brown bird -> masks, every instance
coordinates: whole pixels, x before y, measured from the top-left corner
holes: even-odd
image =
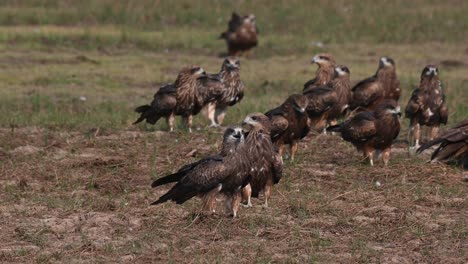
[[[415,149],[419,147],[421,130],[421,126],[428,126],[430,129],[430,141],[437,136],[440,124],[446,124],[448,119],[448,111],[444,95],[438,73],[437,67],[433,65],[428,65],[422,70],[419,88],[414,90],[405,110],[405,116],[410,119],[409,141],[412,145],[414,140]]]
[[[392,99],[396,101],[400,98],[400,84],[397,78],[395,63],[393,59],[386,57],[382,57],[379,62],[379,66],[377,71],[374,76],[370,77],[359,82],[352,88],[353,96],[351,104],[351,110],[359,109],[364,110],[374,110],[379,103],[385,99]]]
[[[250,180],[248,185],[243,189],[242,194],[244,201],[248,207],[252,206],[250,196],[258,197],[259,193],[263,191],[265,201],[263,206],[268,207],[268,203],[273,185],[278,183],[282,176],[282,158],[271,140],[271,123],[269,119],[266,115],[259,113],[251,113],[243,120],[243,126],[247,133],[245,143],[245,147],[248,149],[246,158],[247,158],[251,161],[250,168]]]
[[[352,143],[358,150],[363,152],[365,158],[369,159],[371,165],[373,166],[373,150],[382,151],[383,160],[385,165],[387,165],[390,157],[390,153],[393,140],[398,136],[400,129],[400,124],[398,116],[401,115],[399,106],[396,101],[387,99],[381,102],[381,104],[377,106],[375,111],[371,112],[362,112],[357,114],[348,120],[338,125],[327,128],[327,131],[336,132],[341,132],[342,138],[347,141]]]
[[[337,94],[337,101],[332,107],[329,112],[327,116],[327,120],[329,125],[336,125],[337,121],[336,120],[344,116],[344,114],[349,107],[350,102],[352,97],[350,83],[350,72],[347,66],[340,65],[335,68],[335,76],[333,80],[326,85],[333,89]]]
[[[258,38],[259,32],[256,23],[255,16],[252,14],[247,15],[242,17],[233,11],[230,21],[228,23],[228,30],[224,32],[220,35],[220,39],[224,39],[228,47],[228,54],[231,56],[238,56],[247,51],[258,45]]]
[[[152,102],[150,105],[144,105],[136,108],[135,111],[141,114],[134,124],[138,123],[146,119],[148,123],[153,124],[157,122],[162,117],[166,117],[168,121],[171,131],[173,131],[175,115],[179,115],[183,117],[191,133],[192,129],[192,117],[200,112],[201,109],[209,103],[217,99],[221,94],[224,88],[222,82],[215,76],[209,76],[201,67],[194,65],[195,66],[184,67],[180,72],[174,84],[170,84],[163,87],[156,93]]]
[[[323,86],[307,89],[304,93],[308,100],[306,111],[311,121],[311,126],[315,131],[319,132],[324,131],[327,125],[327,121],[329,117],[330,110],[338,103],[338,95],[336,91],[332,88],[327,85]]]
[[[462,165],[465,171],[468,170],[468,119],[465,119],[454,127],[448,130],[440,136],[421,146],[417,151],[419,153],[435,145],[439,145],[432,154],[431,159],[432,162],[447,162],[453,160],[459,161]]]
[[[298,147],[298,141],[306,136],[310,130],[311,124],[306,111],[308,102],[308,100],[306,96],[299,94],[295,94],[288,97],[288,98],[282,105],[267,112],[265,115],[268,116],[271,122],[271,137],[272,141],[278,148],[280,157],[283,153],[284,144],[290,144],[290,150],[291,160],[293,160]]]
[[[156,201],[151,204],[153,205],[163,203],[170,200],[174,201],[178,204],[181,204],[195,196],[201,196],[203,201],[203,211],[213,212],[215,203],[216,196],[221,193],[231,196],[236,194],[240,198],[240,189],[246,185],[248,174],[250,171],[250,160],[245,158],[246,151],[241,149],[244,144],[244,134],[240,127],[227,128],[223,137],[223,144],[221,152],[217,155],[207,157],[196,162],[184,166],[175,173],[161,178],[152,183],[152,188],[170,183],[177,182],[170,190]],[[237,208],[230,205],[229,206],[235,209],[234,215],[237,215]],[[240,202],[239,198],[236,202]]]
[[[224,86],[224,88],[219,98],[215,101],[209,104],[208,105],[208,116],[211,122],[211,126],[215,126],[216,127],[222,124],[225,116],[226,110],[228,106],[232,106],[241,101],[244,95],[244,88],[245,86],[243,82],[240,78],[240,60],[235,57],[227,57],[224,61],[221,68],[220,72],[216,74],[216,78],[220,79]]]
[[[319,87],[327,84],[334,78],[335,72],[334,74],[335,68],[335,63],[334,59],[332,55],[327,53],[324,53],[315,55],[310,62],[318,65],[318,68],[316,72],[316,77],[306,82],[304,85],[303,91],[316,87]]]

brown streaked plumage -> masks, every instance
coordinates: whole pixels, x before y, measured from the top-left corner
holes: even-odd
[[[194,115],[199,113],[201,109],[211,102],[215,101],[222,93],[224,87],[221,81],[215,76],[206,75],[206,74],[202,67],[196,66],[185,67],[178,76],[174,84],[177,88],[176,93],[176,99],[177,101],[174,114],[182,116],[191,132],[193,114]]]
[[[463,166],[464,170],[468,170],[468,119],[465,119],[454,127],[448,130],[440,136],[421,146],[417,151],[419,153],[435,145],[439,145],[432,154],[431,159],[432,162],[447,162],[452,160],[456,160],[460,162]]]
[[[231,195],[237,193],[239,197],[240,189],[245,186],[248,176],[250,161],[244,157],[246,154],[246,149],[242,150],[244,143],[244,135],[241,127],[234,127],[226,129],[223,138],[223,144],[221,152],[217,155],[210,156],[193,163],[184,166],[175,173],[161,178],[152,183],[152,188],[174,182],[178,182],[169,191],[152,204],[159,204],[171,200],[181,204],[195,196],[201,196],[203,201],[203,211],[214,212],[215,198],[220,193]]]
[[[172,84],[168,84],[163,86],[156,92],[150,105],[143,105],[136,108],[134,112],[140,113],[140,117],[132,124],[136,124],[146,119],[146,122],[154,125],[161,117],[165,117],[171,132],[173,131],[175,116],[175,112],[174,112],[177,100],[176,99],[176,87]]]
[[[347,141],[352,143],[358,150],[363,152],[365,158],[369,159],[371,165],[373,165],[373,153],[375,150],[382,151],[383,160],[385,165],[388,163],[393,140],[398,136],[400,129],[400,124],[398,116],[401,115],[399,106],[396,101],[387,99],[387,100],[382,101],[380,105],[376,107],[376,110],[372,112],[363,112],[359,113],[348,120],[338,125],[327,128],[328,131],[337,132],[341,132],[342,138]]]
[[[310,80],[304,84],[303,91],[317,87],[323,86],[329,83],[334,77],[335,73],[334,74],[335,68],[335,63],[334,59],[332,55],[327,53],[324,53],[315,55],[310,62],[318,65],[318,69],[317,69],[315,78]]]
[[[224,39],[228,47],[228,54],[231,56],[239,56],[243,53],[249,50],[258,45],[258,36],[259,32],[256,25],[255,16],[252,14],[247,15],[242,17],[233,11],[230,21],[228,23],[228,30],[224,32],[220,35],[220,39]]]
[[[353,96],[351,104],[351,109],[353,110],[357,109],[368,110],[368,111],[373,110],[379,105],[379,103],[385,99],[392,99],[396,101],[400,98],[400,84],[397,78],[396,71],[396,67],[393,59],[386,57],[382,57],[379,61],[379,66],[377,71],[374,76],[370,77],[359,82],[352,88]]]
[[[418,148],[419,146],[421,130],[421,126],[428,126],[430,130],[430,140],[437,136],[438,131],[440,124],[446,124],[448,119],[448,111],[444,95],[438,73],[437,67],[433,65],[428,65],[422,70],[420,84],[418,88],[414,90],[405,110],[405,116],[410,119],[409,143],[412,145],[414,140],[414,147]]]
[[[320,132],[324,130],[327,125],[328,115],[330,111],[338,101],[338,95],[336,91],[332,88],[327,85],[308,89],[303,93],[308,98],[308,103],[306,111],[311,121],[311,126],[315,131]]]
[[[140,113],[140,117],[133,123],[136,124],[146,119],[147,123],[154,124],[162,117],[166,118],[172,132],[175,121],[175,115],[181,115],[185,120],[191,133],[192,116],[198,114],[203,107],[209,103],[217,99],[221,94],[224,88],[222,82],[215,76],[206,75],[205,71],[200,67],[195,65],[193,66],[185,67],[180,71],[174,84],[169,84],[160,88],[155,95],[151,105],[144,105],[136,108],[135,111]]]
[[[243,120],[243,127],[245,127],[248,132],[245,142],[245,146],[248,150],[248,154],[247,158],[251,160],[250,175],[250,179],[249,184],[243,190],[243,197],[248,207],[251,206],[250,196],[258,197],[259,193],[263,191],[265,201],[263,206],[268,207],[268,201],[271,195],[272,186],[280,181],[282,174],[282,158],[271,140],[271,123],[269,119],[266,115],[259,113],[251,113]]]
[[[219,98],[215,101],[209,104],[208,105],[208,116],[211,122],[211,126],[217,126],[221,125],[224,119],[227,107],[232,106],[241,101],[243,97],[244,93],[244,88],[245,86],[243,82],[240,78],[240,60],[236,57],[227,57],[223,62],[220,72],[215,76],[223,82],[224,88]]]
[[[349,106],[352,97],[350,83],[350,72],[347,66],[340,65],[335,68],[335,78],[330,82],[329,82],[327,86],[333,89],[337,94],[337,102],[333,105],[328,114],[327,122],[331,125],[336,125],[336,120],[344,116],[345,111]]]
[[[278,147],[279,153],[282,157],[283,151],[283,144],[290,144],[290,151],[291,159],[293,160],[298,147],[299,140],[305,137],[308,133],[310,131],[311,123],[306,111],[308,103],[308,100],[306,96],[299,94],[295,94],[288,97],[288,98],[282,105],[267,112],[265,115],[268,116],[271,122],[271,138],[273,143]]]

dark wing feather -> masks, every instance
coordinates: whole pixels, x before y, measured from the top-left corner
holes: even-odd
[[[443,142],[434,152],[431,156],[431,160],[446,162],[452,159],[457,159],[468,151],[468,142],[458,141],[460,142]]]
[[[443,97],[443,101],[442,105],[441,105],[439,110],[440,122],[443,124],[447,124],[448,118],[448,108],[446,104],[445,95]]]
[[[336,92],[332,89],[328,87],[324,86],[325,87],[319,87],[309,90],[304,94],[308,99],[307,113],[311,116],[317,116],[321,115],[330,109],[333,105],[337,103],[338,100]]]
[[[303,91],[304,92],[306,92],[307,89],[312,88],[316,86],[317,86],[317,78],[313,78],[315,79],[312,79],[308,81],[304,84]]]
[[[433,159],[437,158],[443,149],[445,149],[442,156],[445,161],[450,156],[446,153],[457,153],[458,148],[463,146],[464,143],[465,147],[468,145],[468,119],[465,119],[454,127],[448,130],[440,136],[431,141],[428,142],[420,147],[417,151],[418,154],[425,150],[435,145],[441,144],[435,151],[432,156],[432,160]],[[453,143],[454,147],[450,147]],[[452,151],[456,149],[457,151]]]
[[[289,124],[288,120],[284,117],[280,115],[275,115],[271,117],[271,135],[272,139],[273,139],[279,136],[286,131],[289,125]]]
[[[181,204],[194,196],[208,192],[216,187],[230,174],[227,174],[223,163],[223,159],[218,159],[200,164],[188,173],[173,187],[165,194],[152,204],[159,204],[171,200],[175,201],[177,204]]]
[[[281,180],[283,171],[283,161],[281,156],[275,149],[275,155],[273,155],[272,164],[272,169],[273,183],[276,184]]]
[[[198,91],[202,96],[205,104],[206,103],[213,101],[217,99],[222,95],[224,88],[223,82],[221,80],[217,74],[212,74],[214,75],[208,75],[199,77],[198,80],[200,87],[199,85]]]
[[[371,105],[380,99],[383,99],[384,93],[384,89],[376,80],[372,80],[372,77],[357,84],[353,89],[353,99],[351,103],[351,108],[354,109],[358,107],[366,107]]]
[[[179,169],[176,173],[165,176],[156,180],[152,183],[151,187],[155,187],[170,183],[179,181],[181,179],[193,170],[198,166],[209,162],[218,161],[222,161],[222,156],[218,155],[214,155],[216,156],[210,156],[202,159],[193,163],[185,165]]]
[[[363,80],[362,80],[355,85],[352,89],[353,92],[358,89],[362,89],[360,88],[367,86],[372,83],[374,83],[378,81],[376,76],[372,76],[372,77],[367,78]]]
[[[414,116],[421,108],[423,101],[423,100],[420,89],[415,89],[413,92],[411,97],[406,107],[405,112],[405,116],[408,118],[410,118]]]
[[[375,136],[377,132],[377,129],[375,123],[376,120],[374,115],[370,112],[361,112],[349,120],[345,122],[341,125],[341,131],[343,139],[347,141],[359,143],[357,142],[363,142],[368,140]]]

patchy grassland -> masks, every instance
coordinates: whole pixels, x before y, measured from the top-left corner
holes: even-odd
[[[170,2],[140,1],[127,4],[122,1],[57,1],[21,0],[0,2],[0,203],[0,262],[13,262],[137,262],[268,262],[430,262],[461,263],[466,261],[468,244],[467,185],[461,181],[459,167],[425,163],[427,156],[409,157],[404,143],[396,146],[389,166],[368,167],[350,145],[333,136],[311,135],[302,142],[295,163],[286,161],[284,178],[274,191],[270,209],[263,209],[257,199],[254,208],[240,210],[240,218],[232,220],[219,213],[209,217],[197,215],[199,205],[197,198],[180,207],[169,203],[155,208],[148,205],[167,189],[149,189],[151,180],[174,171],[181,165],[217,151],[222,130],[206,129],[207,121],[202,115],[195,117],[196,132],[188,134],[180,124],[175,133],[168,133],[163,122],[153,127],[145,125],[131,126],[136,116],[132,111],[135,106],[149,101],[159,85],[173,81],[182,65],[198,63],[211,73],[219,70],[224,43],[216,39],[232,9],[255,12],[263,36],[260,45],[249,58],[242,58],[241,75],[248,87],[243,102],[229,109],[226,124],[237,123],[249,112],[266,110],[282,102],[287,95],[301,90],[304,82],[313,76],[316,67],[308,64],[312,53],[325,51],[334,54],[338,62],[349,66],[353,83],[375,72],[379,56],[388,55],[395,59],[403,90],[402,107],[406,104],[411,90],[418,84],[420,71],[428,62],[439,65],[450,109],[450,125],[467,117],[468,88],[467,5],[466,1],[389,1],[370,4],[365,0],[351,6],[345,1],[294,1],[292,6],[265,5],[265,1],[247,1],[243,5],[222,1],[184,1]],[[407,121],[403,120],[402,140],[407,136]],[[321,48],[313,44],[320,41],[325,45]]]

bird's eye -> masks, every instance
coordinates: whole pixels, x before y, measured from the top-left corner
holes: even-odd
[[[255,121],[256,119],[257,121],[257,117],[255,116],[251,117],[251,119]]]

